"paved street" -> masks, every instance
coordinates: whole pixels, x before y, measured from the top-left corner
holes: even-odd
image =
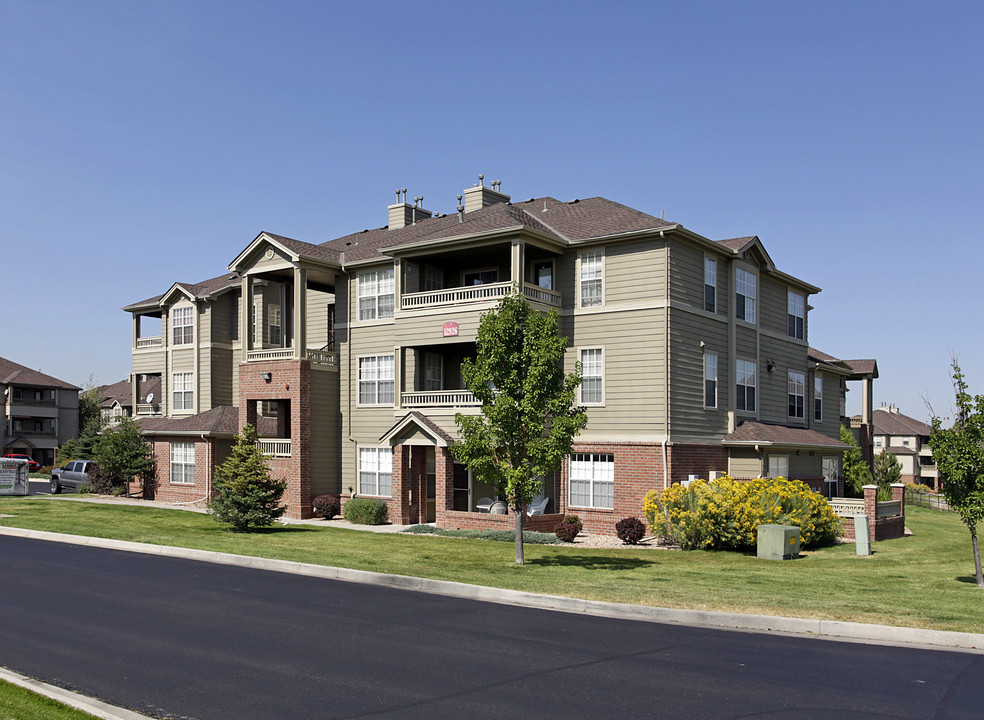
[[[759,718],[810,720],[878,718],[979,718],[984,700],[984,656],[656,625],[490,604],[379,587],[0,536],[0,665],[137,711],[204,720],[286,718],[556,718],[560,717]]]

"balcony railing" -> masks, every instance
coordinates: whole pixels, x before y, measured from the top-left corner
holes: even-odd
[[[401,405],[406,408],[431,408],[454,407],[471,407],[480,406],[481,402],[468,390],[447,390],[445,391],[425,391],[405,392],[401,394]]]
[[[433,291],[403,294],[401,300],[401,308],[406,309],[412,309],[481,302],[496,300],[509,294],[513,288],[513,284],[509,282],[503,282],[463,287],[451,288]]]
[[[21,436],[30,437],[56,437],[56,432],[52,430],[26,430],[28,429],[20,430],[14,427],[14,433]]]
[[[39,407],[55,407],[57,403],[55,400],[46,399],[42,400],[37,400],[33,398],[27,398],[23,397],[19,398],[15,397],[11,400],[11,405],[17,405]]]
[[[278,348],[254,350],[247,351],[247,362],[256,362],[294,359],[294,347]],[[304,357],[313,363],[333,367],[338,367],[338,352],[318,349],[307,349]]]
[[[264,455],[276,457],[291,457],[291,439],[280,439],[258,439],[256,444],[259,451]]]
[[[161,336],[156,337],[146,337],[138,338],[136,342],[136,349],[144,349],[163,348],[163,340]]]
[[[158,404],[141,403],[137,405],[137,415],[160,415],[161,413],[160,405]]]
[[[526,298],[532,301],[554,306],[560,307],[562,303],[562,296],[559,292],[533,285],[524,285],[523,291]]]
[[[307,359],[315,364],[338,368],[339,364],[339,355],[336,351],[316,350],[309,349],[307,352]]]

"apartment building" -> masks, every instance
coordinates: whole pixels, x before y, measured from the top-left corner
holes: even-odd
[[[493,526],[504,519],[481,512],[495,489],[483,486],[448,452],[456,437],[455,413],[479,413],[479,405],[463,385],[459,364],[473,354],[480,317],[508,293],[519,292],[536,308],[559,313],[561,332],[570,339],[565,367],[583,364],[580,398],[590,421],[561,469],[545,480],[546,512],[529,523],[548,529],[564,511],[577,512],[592,531],[610,532],[620,518],[641,514],[646,491],[715,471],[745,478],[767,474],[797,477],[828,494],[841,495],[839,430],[847,381],[861,378],[851,364],[808,347],[810,299],[820,288],[778,270],[757,236],[714,241],[681,226],[599,197],[566,202],[547,197],[513,203],[496,182],[489,188],[481,181],[459,195],[457,212],[438,216],[400,193],[387,210],[388,225],[314,245],[263,231],[230,262],[228,273],[199,284],[175,283],[165,294],[125,307],[133,316],[133,374],[160,380],[161,418],[141,421],[156,443],[159,497],[189,500],[206,496],[234,432],[246,422],[257,424],[273,473],[288,480],[288,513],[306,518],[314,495],[373,496],[387,501],[394,523],[436,522],[445,527]]]
[[[79,387],[6,359],[0,357],[0,389],[3,399],[3,416],[0,425],[0,446],[4,455],[9,453],[29,455],[42,466],[54,464],[56,451],[63,443],[78,436]]]
[[[928,441],[933,428],[925,423],[901,413],[898,407],[891,405],[882,405],[874,410],[872,418],[872,450],[874,455],[885,452],[895,455],[901,466],[901,481],[908,483],[921,483],[938,490],[938,473]],[[852,416],[851,425],[856,432],[861,423],[861,416]]]
[[[146,376],[137,375],[109,385],[100,386],[95,388],[100,398],[100,410],[103,423],[112,426],[118,425],[123,418],[133,418],[138,415],[145,416],[160,416],[160,375]],[[138,384],[139,394],[134,398],[134,382]]]

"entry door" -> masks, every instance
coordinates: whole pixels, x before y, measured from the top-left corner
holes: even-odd
[[[452,502],[453,510],[457,511],[466,512],[470,510],[471,506],[471,501],[470,474],[465,465],[456,462],[453,467],[453,495]]]
[[[839,458],[835,456],[824,456],[822,459],[822,473],[825,481],[827,497],[829,498],[836,497],[837,493],[839,476]]]

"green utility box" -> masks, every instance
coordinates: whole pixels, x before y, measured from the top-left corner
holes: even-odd
[[[757,557],[762,559],[779,560],[797,559],[800,551],[800,529],[795,526],[790,526],[770,524],[764,524],[757,527]]]

